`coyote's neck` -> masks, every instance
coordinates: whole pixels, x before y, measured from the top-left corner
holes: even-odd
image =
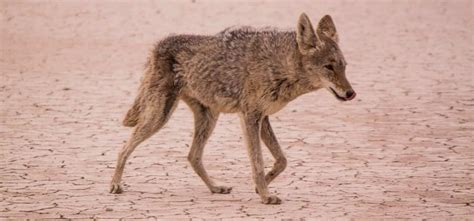
[[[287,72],[285,81],[281,83],[280,97],[288,101],[294,100],[296,98],[302,95],[316,90],[320,88],[319,83],[317,82],[312,82],[304,70],[301,63],[301,54],[297,47],[296,43],[296,39],[290,39],[291,43],[287,45],[285,49],[286,57],[284,63],[286,67]]]

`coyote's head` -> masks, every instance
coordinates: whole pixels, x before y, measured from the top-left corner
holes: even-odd
[[[309,19],[304,12],[300,17],[297,26],[296,36],[297,40],[298,48],[302,55],[302,62],[303,69],[315,85],[313,86],[323,87],[329,90],[339,100],[345,101],[352,100],[356,95],[345,75],[346,62],[342,53],[338,46],[338,35],[333,21],[329,15],[324,16],[320,21],[315,32]]]

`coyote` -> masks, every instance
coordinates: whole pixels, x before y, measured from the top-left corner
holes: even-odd
[[[124,126],[135,127],[128,141],[120,152],[110,189],[110,193],[122,193],[120,184],[126,160],[138,145],[158,131],[169,119],[179,100],[184,101],[193,112],[195,121],[193,139],[188,159],[194,170],[204,182],[212,193],[230,194],[231,187],[217,185],[208,175],[202,163],[203,149],[215,126],[220,113],[239,113],[251,164],[253,179],[256,185],[256,191],[264,204],[280,204],[281,200],[277,196],[269,194],[268,185],[286,168],[287,162],[270,124],[269,115],[276,113],[291,101],[303,94],[325,88],[339,100],[344,101],[352,100],[356,95],[345,75],[346,62],[338,45],[338,35],[332,19],[329,15],[324,16],[319,22],[315,32],[308,16],[303,12],[298,19],[296,31],[281,31],[269,28],[263,29],[254,29],[250,27],[228,28],[215,35],[179,35],[167,37],[156,44],[147,61],[144,76],[140,85],[138,95],[123,121]],[[268,148],[275,159],[274,167],[265,175],[260,139]]]

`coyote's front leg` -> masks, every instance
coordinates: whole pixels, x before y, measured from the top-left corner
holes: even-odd
[[[269,194],[267,184],[265,178],[264,165],[260,143],[260,133],[263,117],[262,113],[256,112],[246,113],[242,114],[241,119],[242,127],[247,144],[249,157],[250,159],[252,169],[253,179],[256,185],[256,189],[257,189],[263,203],[266,204],[280,204],[281,200],[277,197]]]
[[[271,181],[275,179],[281,172],[283,172],[287,165],[287,161],[273,131],[268,116],[265,116],[263,119],[261,129],[261,136],[262,140],[267,147],[274,158],[275,162],[273,168],[267,174],[265,178],[268,186]]]

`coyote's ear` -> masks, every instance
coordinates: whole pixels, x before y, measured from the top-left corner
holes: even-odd
[[[322,36],[323,35],[331,39],[335,42],[338,43],[339,40],[335,25],[330,15],[325,15],[319,22],[317,29],[317,32],[318,36]]]
[[[319,40],[317,36],[314,31],[313,27],[308,16],[304,13],[302,13],[299,18],[297,26],[297,32],[296,30],[298,48],[302,54],[307,54],[311,52],[312,51],[316,50]]]

